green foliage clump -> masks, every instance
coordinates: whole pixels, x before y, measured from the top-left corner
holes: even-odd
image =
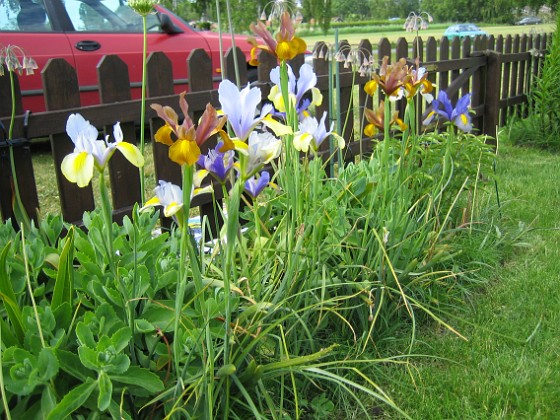
[[[560,84],[560,32],[557,28],[553,35],[549,51],[545,58],[541,75],[535,79],[529,100],[529,116],[524,119],[516,120],[510,125],[509,138],[515,145],[527,145],[556,151],[560,151],[560,112],[558,108],[560,101],[560,92],[558,88]],[[556,22],[560,23],[560,13]]]

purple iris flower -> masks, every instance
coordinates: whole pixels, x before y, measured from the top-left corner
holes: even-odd
[[[223,146],[223,142],[219,142],[214,149],[209,150],[207,155],[201,155],[197,162],[201,167],[205,169],[215,177],[222,185],[226,180],[227,176],[234,163],[234,154],[233,150],[229,150],[223,153],[218,150]]]
[[[266,171],[262,171],[258,179],[256,175],[248,179],[245,184],[245,190],[254,200],[258,196],[269,183],[270,181],[270,174]]]
[[[469,93],[460,98],[457,102],[454,108],[445,91],[441,90],[438,94],[437,99],[432,102],[433,110],[428,115],[423,123],[426,125],[433,121],[436,114],[450,121],[460,129],[465,132],[470,132],[473,128],[470,114],[469,113],[469,108],[471,101],[471,94]]]

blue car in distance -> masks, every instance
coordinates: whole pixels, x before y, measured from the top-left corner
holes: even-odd
[[[464,24],[457,24],[450,26],[445,30],[444,35],[450,40],[456,37],[462,38],[467,37],[475,37],[479,35],[486,36],[490,36],[487,32],[479,28],[476,24],[466,23]]]

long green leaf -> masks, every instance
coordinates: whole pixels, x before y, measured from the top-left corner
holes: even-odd
[[[156,374],[146,369],[132,365],[124,374],[120,375],[111,374],[110,376],[113,381],[141,387],[153,393],[161,392],[164,388],[164,384]]]
[[[74,273],[73,268],[74,242],[74,227],[71,227],[66,237],[66,241],[60,256],[58,271],[52,297],[51,306],[53,310],[54,310],[65,302],[69,303],[71,308],[72,306]]]
[[[11,242],[8,242],[0,254],[0,297],[4,304],[8,317],[11,322],[13,330],[20,344],[23,342],[24,330],[22,314],[18,305],[8,274],[6,261],[9,250],[11,246]]]
[[[66,418],[68,416],[83,405],[97,387],[97,381],[89,379],[86,382],[78,386],[68,393],[64,397],[48,415],[47,420],[57,420]]]

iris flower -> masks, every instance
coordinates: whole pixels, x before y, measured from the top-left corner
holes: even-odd
[[[424,126],[432,122],[436,115],[438,115],[451,122],[464,132],[470,132],[473,128],[470,114],[469,113],[469,108],[471,100],[471,94],[469,93],[460,98],[457,102],[454,108],[448,97],[446,92],[442,90],[438,94],[437,99],[432,102],[432,110],[423,122]]]
[[[159,185],[154,188],[154,197],[146,202],[144,206],[139,210],[143,211],[149,208],[162,205],[165,217],[172,217],[180,226],[182,223],[183,193],[181,187],[178,186],[170,182],[160,180]],[[193,188],[191,195],[196,196],[211,191],[210,185],[203,188]]]
[[[253,23],[250,26],[251,31],[263,40],[265,44],[259,44],[254,40],[252,41],[253,47],[251,51],[251,57],[250,64],[254,66],[259,64],[257,57],[258,50],[264,50],[271,54],[281,61],[285,61],[293,59],[297,55],[305,52],[307,48],[305,41],[295,35],[295,29],[290,15],[286,10],[281,14],[280,29],[275,38],[272,35],[268,30],[265,24],[261,22]]]
[[[364,134],[369,137],[373,136],[379,131],[383,131],[385,122],[384,102],[382,100],[380,104],[375,111],[371,109],[367,108],[364,109],[364,114],[369,124],[364,128]],[[391,125],[397,125],[403,132],[406,128],[406,126],[402,120],[398,116],[398,112],[396,111],[392,114],[391,121],[388,123]]]
[[[379,74],[373,73],[373,79],[366,83],[364,89],[369,95],[373,96],[378,86],[380,87],[385,94],[391,101],[395,101],[399,99],[403,96],[403,86],[412,78],[406,65],[406,59],[402,58],[397,62],[391,65],[387,64],[389,59],[386,55],[383,59]]]
[[[270,174],[266,171],[262,171],[258,177],[255,175],[248,179],[245,184],[245,191],[254,199],[263,191],[265,187],[269,185],[270,181]]]
[[[317,81],[317,77],[313,70],[313,67],[308,64],[303,64],[300,69],[300,75],[297,81],[292,69],[288,64],[288,94],[292,103],[295,107],[298,114],[304,117],[310,115],[307,111],[311,105],[320,106],[323,98],[318,88],[316,88]],[[268,98],[274,105],[277,110],[282,113],[286,113],[286,108],[280,86],[280,67],[275,67],[270,74],[270,81],[275,84],[271,89]],[[303,96],[311,91],[311,101]]]
[[[250,177],[263,166],[279,156],[281,151],[282,141],[268,132],[259,133],[254,131],[249,135],[248,143],[239,148],[238,151],[248,158],[241,168],[242,176],[246,178]]]
[[[409,73],[410,77],[404,84],[404,90],[405,90],[407,99],[413,98],[418,91],[425,98],[428,103],[431,103],[433,99],[431,92],[433,91],[433,86],[431,82],[427,79],[428,74],[425,68],[417,65],[416,69],[411,69]]]
[[[69,181],[75,183],[80,187],[84,187],[88,185],[93,176],[93,172],[94,166],[99,172],[103,172],[110,158],[117,149],[135,166],[140,167],[144,165],[144,158],[136,146],[130,143],[123,141],[123,133],[118,122],[114,125],[113,134],[115,142],[109,142],[109,136],[106,136],[104,140],[98,140],[98,130],[93,126],[79,114],[71,114],[67,121],[66,129],[67,133],[75,145],[74,152],[66,156],[63,160],[61,166],[62,172]]]
[[[294,147],[299,151],[307,153],[310,147],[315,151],[317,151],[321,144],[328,136],[332,135],[338,143],[338,147],[342,150],[345,146],[345,139],[333,131],[334,121],[331,125],[329,131],[326,130],[325,125],[325,121],[327,114],[325,111],[320,121],[319,121],[314,117],[306,117],[299,125],[300,130],[295,134],[293,141]]]
[[[203,169],[196,173],[211,173],[221,184],[225,183],[229,171],[233,168],[234,160],[234,154],[233,150],[221,151],[224,145],[224,142],[219,142],[214,149],[209,150],[207,155],[201,155],[198,160],[198,163]]]
[[[232,129],[236,136],[238,141],[245,142],[253,130],[261,123],[265,125],[274,131],[276,135],[282,135],[291,133],[291,128],[284,125],[278,122],[273,119],[271,113],[273,109],[271,104],[265,104],[262,108],[259,114],[257,109],[261,101],[261,92],[259,88],[247,86],[240,91],[230,80],[223,80],[220,84],[218,90],[220,103],[222,107],[222,112],[226,115]],[[221,137],[227,142],[225,136]]]
[[[184,116],[183,122],[179,125],[178,116],[174,109],[168,106],[162,106],[158,104],[152,104],[151,107],[155,110],[159,117],[165,121],[165,125],[160,128],[155,135],[156,141],[170,146],[169,151],[169,158],[180,165],[193,165],[198,159],[201,154],[200,147],[207,139],[221,130],[226,121],[226,117],[220,116],[212,105],[208,104],[196,128],[188,113],[188,105],[185,99],[185,92],[180,94],[179,103],[181,109]]]

